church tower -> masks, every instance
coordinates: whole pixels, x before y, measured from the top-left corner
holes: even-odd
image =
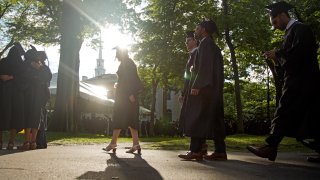
[[[101,35],[101,31],[100,33],[100,37],[99,52],[99,56],[97,60],[95,61],[97,61],[97,65],[95,69],[95,77],[105,74],[104,61],[104,59],[102,59],[102,46]]]

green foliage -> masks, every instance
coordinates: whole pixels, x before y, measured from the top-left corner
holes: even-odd
[[[165,116],[159,120],[156,121],[154,129],[155,131],[155,135],[158,136],[174,136],[178,135],[178,131],[176,127],[177,127],[172,120],[168,117]]]
[[[7,1],[2,0],[0,3],[0,17],[1,21],[0,26],[0,32],[1,36],[0,41],[0,57],[15,41],[19,41],[28,46],[33,43],[37,43],[41,41],[43,43],[57,43],[56,38],[53,30],[49,28],[52,20],[47,18],[41,13],[40,9],[43,8],[43,3],[35,0]]]
[[[225,114],[226,119],[235,119],[236,115],[235,105],[234,74],[231,64],[229,50],[224,39],[224,30],[228,27],[235,50],[239,72],[243,108],[245,120],[260,119],[266,119],[266,87],[267,75],[265,59],[261,55],[264,51],[279,47],[282,40],[283,32],[277,31],[272,31],[265,6],[271,3],[271,0],[228,0],[229,10],[227,15],[224,15],[220,0],[187,0],[183,1],[175,0],[129,0],[125,1],[113,0],[68,0],[77,8],[81,27],[78,39],[91,39],[93,47],[100,28],[107,23],[118,24],[124,31],[128,31],[135,35],[137,43],[133,48],[136,53],[134,59],[140,64],[139,73],[146,88],[142,95],[141,102],[142,106],[151,107],[154,88],[161,87],[170,90],[179,91],[183,85],[183,74],[188,55],[186,51],[184,32],[195,28],[196,24],[206,18],[215,20],[220,30],[215,39],[223,51],[225,66],[225,86],[224,90]],[[0,0],[0,58],[14,41],[20,41],[25,45],[32,43],[48,45],[59,43],[61,38],[62,1],[48,0],[39,1],[35,0]],[[311,26],[319,44],[320,40],[320,0],[306,0],[302,1],[288,0],[291,4],[295,5],[305,23]],[[271,115],[274,110],[274,87],[270,83],[271,101]],[[320,55],[317,56],[320,62]],[[78,69],[73,69],[76,73]]]
[[[242,94],[241,94],[243,101],[243,109],[244,121],[248,121],[252,120],[259,121],[263,121],[268,120],[267,107],[267,92],[266,85],[259,83],[245,82],[245,80],[242,84]],[[229,120],[234,121],[236,117],[234,97],[234,91],[232,83],[225,83],[224,94],[224,100],[225,118]],[[271,95],[270,104],[270,112],[269,116],[273,117],[272,116],[275,110],[275,97]],[[275,90],[272,85],[269,93],[275,94]]]

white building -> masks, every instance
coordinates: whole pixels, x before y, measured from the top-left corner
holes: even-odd
[[[167,112],[170,112],[171,114],[171,119],[172,121],[176,121],[179,119],[181,106],[178,99],[179,95],[173,91],[169,91],[169,92],[167,95]],[[157,119],[161,119],[163,116],[163,89],[159,89],[157,90],[156,99],[156,105],[155,109],[156,117]]]

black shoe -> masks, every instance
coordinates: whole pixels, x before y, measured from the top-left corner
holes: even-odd
[[[47,145],[37,145],[37,147],[35,148],[40,149],[46,149],[47,147]]]
[[[309,141],[303,140],[301,141],[300,141],[303,145],[313,150],[319,151],[320,149],[320,142],[318,141]]]
[[[211,161],[226,161],[227,159],[227,154],[225,153],[214,153],[216,152],[212,153],[211,155],[206,155],[205,154],[204,159]]]
[[[268,158],[268,160],[273,161],[275,161],[277,154],[277,148],[269,146],[270,145],[266,145],[261,147],[257,147],[249,145],[248,147],[247,145],[247,149],[251,152],[257,156],[264,158]]]
[[[307,161],[309,162],[316,163],[320,163],[320,155],[317,157],[307,157]]]
[[[203,155],[200,153],[195,153],[190,151],[185,154],[179,154],[178,157],[183,159],[186,160],[195,160],[199,161],[203,160]]]

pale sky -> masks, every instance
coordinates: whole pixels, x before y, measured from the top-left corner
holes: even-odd
[[[115,60],[115,50],[111,49],[116,46],[127,47],[130,52],[130,47],[134,42],[133,38],[128,35],[121,33],[116,26],[111,26],[106,29],[102,29],[102,38],[103,44],[102,57],[104,60],[104,66],[106,70],[106,74],[111,73],[115,73],[117,69],[119,64],[117,60]],[[95,73],[96,64],[96,60],[99,56],[99,49],[95,50],[87,45],[89,43],[85,42],[82,45],[80,52],[80,65],[79,76],[81,81],[82,76],[86,76],[90,78],[94,77]],[[44,46],[36,46],[37,50],[45,50],[47,54],[48,58],[50,62],[50,68],[53,74],[54,73],[58,72],[59,59],[60,57],[59,50],[60,46],[42,47]]]

